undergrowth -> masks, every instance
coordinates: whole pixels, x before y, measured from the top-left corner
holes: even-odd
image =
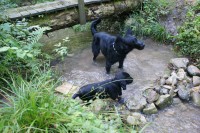
[[[196,6],[190,8],[187,13],[186,15],[185,22],[179,27],[177,36],[175,36],[176,39],[175,50],[181,53],[182,54],[190,57],[197,62],[198,67],[200,68],[200,16],[198,12],[199,12],[200,6],[200,2],[198,2]]]
[[[54,88],[60,83],[54,79],[52,71],[47,68],[47,70],[43,69],[43,70],[38,69],[33,76],[29,77],[28,80],[23,78],[20,76],[17,77],[10,73],[12,81],[7,81],[6,79],[2,79],[8,84],[7,87],[3,89],[5,90],[4,94],[4,98],[8,101],[4,103],[0,109],[0,132],[48,132],[52,133],[57,132],[93,132],[97,133],[118,132],[130,132],[133,128],[128,127],[122,123],[121,119],[118,114],[119,113],[113,112],[114,113],[97,114],[93,113],[87,106],[84,106],[75,100],[70,97],[65,96],[61,96],[55,93]]]
[[[171,12],[175,5],[176,1],[172,0],[167,1],[163,0],[144,0],[141,7],[137,10],[133,12],[129,19],[128,18],[125,22],[125,29],[130,28],[134,31],[134,34],[141,37],[145,36],[153,38],[155,40],[163,42],[171,42],[173,39],[175,46],[174,44],[175,51],[179,53],[184,56],[186,56],[192,59],[192,62],[200,68],[200,14],[199,16],[200,3],[198,0],[196,4],[196,5],[192,7],[188,5],[187,6],[187,13],[184,22],[178,29],[178,34],[176,35],[171,35],[171,34],[167,32],[166,28],[162,25],[160,24],[160,20],[161,18],[166,16],[167,15]]]
[[[134,128],[122,122],[118,112],[114,110],[112,112],[94,113],[91,108],[75,100],[68,96],[63,96],[59,95],[54,92],[55,88],[61,83],[58,78],[58,75],[50,69],[48,60],[51,59],[49,56],[41,51],[43,44],[39,43],[39,39],[41,38],[45,31],[50,29],[47,27],[42,27],[36,26],[32,27],[28,27],[26,21],[15,23],[6,22],[6,19],[5,22],[0,24],[0,64],[0,97],[6,101],[0,100],[0,132],[8,133],[13,132],[48,132],[52,133],[57,132],[61,133],[74,132],[90,132],[99,133],[108,132],[112,133],[117,132],[137,132]],[[56,44],[55,52],[63,58],[68,51],[67,47],[64,47],[60,44]],[[69,42],[69,38],[66,38],[62,41]]]
[[[160,17],[168,14],[169,12],[170,14],[170,10],[173,5],[173,0],[166,1],[164,0],[144,0],[142,4],[141,8],[133,12],[129,19],[128,18],[125,22],[125,29],[130,28],[132,29],[135,35],[143,37],[144,36],[151,37],[156,40],[158,41],[165,42],[169,40],[170,40],[171,36],[166,30],[164,26],[159,23],[159,19]]]
[[[73,26],[73,29],[77,32],[89,31],[90,29],[91,22],[87,22],[87,23],[83,25],[79,24]]]

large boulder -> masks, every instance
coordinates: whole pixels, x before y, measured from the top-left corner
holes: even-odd
[[[158,112],[158,111],[154,103],[150,103],[152,104],[148,104],[143,110],[143,113],[146,114],[154,114]]]
[[[170,63],[177,69],[181,68],[186,69],[189,62],[190,61],[186,58],[174,58],[170,60]]]
[[[132,99],[127,100],[126,104],[127,108],[131,111],[139,112],[140,111],[147,105],[146,98],[145,99],[142,95],[139,99],[134,97],[130,98]]]
[[[187,71],[190,76],[200,76],[200,71],[197,67],[193,65],[189,65],[187,68]]]
[[[159,109],[162,109],[172,104],[172,97],[168,94],[164,95],[160,95],[159,99],[157,100],[155,104],[156,104],[156,107],[157,105]]]

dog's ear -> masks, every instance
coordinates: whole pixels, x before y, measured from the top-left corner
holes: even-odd
[[[123,90],[126,90],[126,87],[127,83],[125,78],[125,74],[127,73],[124,72],[118,72],[115,76],[115,80],[118,80],[120,84],[121,88],[123,88]]]
[[[128,30],[126,32],[125,36],[130,35],[132,35],[133,34],[131,29],[129,27]]]

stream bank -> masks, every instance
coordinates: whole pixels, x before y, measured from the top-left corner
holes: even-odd
[[[45,38],[46,43],[49,42],[53,44],[57,42],[54,39],[58,37],[58,39],[67,36],[71,39],[71,44],[75,44],[73,40],[77,40],[77,44],[82,44],[80,48],[77,47],[75,51],[73,51],[74,55],[70,57],[66,57],[63,61],[55,65],[55,69],[59,71],[62,75],[63,82],[68,82],[75,85],[80,86],[87,84],[105,80],[108,79],[113,78],[116,72],[121,70],[117,69],[118,64],[116,64],[112,67],[110,76],[105,73],[105,59],[102,54],[97,59],[97,64],[93,64],[92,59],[92,54],[90,46],[92,37],[90,32],[71,32],[72,29],[63,29],[51,33],[51,38],[49,39]],[[170,59],[176,57],[175,52],[174,54],[171,45],[164,45],[154,41],[150,39],[143,39],[146,46],[144,50],[141,51],[135,50],[129,53],[124,63],[124,71],[128,72],[134,79],[134,82],[130,85],[127,86],[127,90],[123,92],[123,97],[126,99],[134,98],[139,100],[142,96],[142,92],[143,92],[145,88],[151,86],[155,81],[157,79],[165,73],[169,72],[167,68]],[[147,121],[153,123],[149,126],[148,126],[144,132],[148,133],[157,132],[163,133],[164,132],[178,132],[185,133],[189,132],[196,133],[200,130],[200,113],[199,109],[190,104],[179,101],[153,115],[146,115]]]

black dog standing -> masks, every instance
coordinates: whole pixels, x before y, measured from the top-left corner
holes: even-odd
[[[128,53],[134,49],[142,50],[145,46],[141,41],[137,40],[137,38],[132,35],[132,31],[130,29],[126,31],[125,37],[117,36],[113,36],[107,33],[103,32],[97,32],[96,28],[97,24],[101,22],[101,19],[99,18],[91,23],[91,30],[93,37],[92,48],[93,56],[94,54],[93,61],[95,61],[100,52],[100,50],[105,57],[106,59],[106,70],[108,74],[110,71],[111,65],[112,65],[117,62],[119,62],[119,68],[123,68],[123,63],[125,58]]]
[[[74,100],[77,96],[78,97],[84,101],[94,100],[97,96],[98,97],[101,99],[110,97],[111,98],[114,100],[118,99],[119,104],[124,102],[123,98],[121,98],[122,94],[122,87],[124,91],[125,89],[126,91],[126,85],[132,83],[133,81],[133,79],[128,73],[124,72],[120,72],[115,75],[115,78],[107,80],[102,82],[90,84],[84,86],[80,88],[78,92],[73,95],[72,97]]]

